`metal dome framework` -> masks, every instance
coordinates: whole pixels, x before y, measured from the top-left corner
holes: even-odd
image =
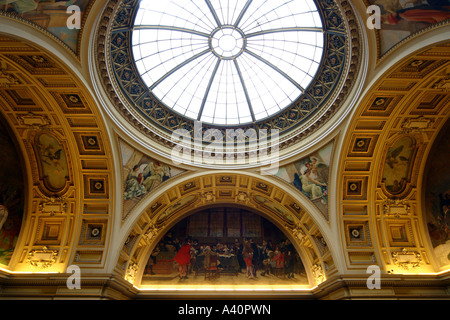
[[[172,1],[159,4],[144,0],[139,5],[133,29],[132,51],[139,74],[156,98],[169,108],[193,120],[220,125],[236,125],[258,121],[265,119],[289,106],[303,94],[316,75],[322,58],[324,37],[321,18],[313,1],[218,1],[213,3],[209,1]]]
[[[358,38],[350,37],[350,33],[359,30],[355,20],[348,21],[342,17],[353,12],[332,1],[310,2],[315,4],[317,21],[322,21],[320,37],[323,37],[323,49],[319,50],[322,45],[313,47],[322,52],[322,58],[317,65],[316,75],[304,89],[301,94],[283,109],[278,110],[269,116],[265,113],[261,119],[250,119],[250,122],[231,125],[203,122],[203,130],[218,129],[225,138],[228,128],[245,130],[250,129],[271,131],[277,129],[280,135],[280,149],[295,141],[301,140],[324,125],[341,107],[355,84],[354,78],[361,67],[360,59],[363,57],[355,52],[359,49]],[[104,40],[102,31],[98,36],[100,41],[97,49],[102,59],[104,54],[106,64],[100,64],[100,73],[109,79],[110,86],[105,88],[122,116],[146,137],[158,142],[162,148],[172,148],[175,144],[171,140],[172,133],[179,129],[185,130],[194,136],[195,123],[199,114],[190,118],[170,108],[155,95],[141,76],[133,48],[134,37],[136,30],[135,22],[139,9],[140,0],[128,0],[111,4],[109,8],[113,10],[110,21],[105,21]],[[231,64],[235,56],[239,59],[244,57],[244,53],[268,69],[275,70],[273,60],[264,57],[264,63],[246,52],[234,54],[214,51],[214,44],[205,40],[206,46],[213,60],[222,54],[221,63],[227,60]],[[318,29],[313,31],[266,33],[264,37],[288,33],[300,33],[319,34]],[[242,87],[240,76],[248,73],[234,71],[235,81]],[[281,73],[273,71],[292,85],[292,78],[285,77]],[[246,107],[248,102],[243,89],[243,102]],[[244,43],[241,49],[250,51]],[[216,33],[212,31],[208,36],[214,37]],[[177,64],[173,69],[178,71]],[[163,78],[164,72],[158,79]],[[170,34],[174,30],[167,30]],[[169,69],[166,73],[172,74]]]

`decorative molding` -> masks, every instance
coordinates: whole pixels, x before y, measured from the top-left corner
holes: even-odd
[[[318,264],[316,264],[312,266],[312,273],[315,281],[317,285],[318,285],[325,281],[325,274],[323,268]]]
[[[379,186],[385,195],[386,196],[392,199],[401,199],[406,197],[416,185],[415,185],[417,178],[414,170],[417,168],[418,163],[417,159],[420,159],[420,150],[423,149],[423,144],[419,135],[415,134],[415,135],[399,133],[384,145],[382,161],[380,163],[379,181]],[[395,180],[391,178],[391,181],[387,180],[386,176],[390,177],[393,169],[403,167],[402,171],[396,171]]]
[[[15,253],[10,257],[18,256],[20,262],[28,265],[45,266],[53,263],[49,253],[40,263],[38,256],[45,256],[45,252],[29,251],[47,246],[58,253],[57,264],[76,262],[99,265],[102,261],[103,251],[76,251],[77,242],[79,235],[82,215],[110,215],[111,202],[95,199],[87,203],[82,193],[83,183],[80,178],[87,175],[100,175],[108,177],[113,172],[112,159],[106,155],[110,145],[100,148],[105,154],[103,158],[96,156],[85,157],[76,149],[77,133],[86,133],[86,147],[100,147],[103,143],[106,130],[104,119],[98,117],[98,107],[94,106],[95,111],[87,116],[66,112],[53,94],[77,94],[85,98],[84,103],[90,110],[92,98],[85,85],[83,80],[76,76],[73,70],[55,56],[55,52],[49,52],[29,39],[18,38],[5,34],[1,36],[0,63],[0,83],[8,82],[9,86],[0,86],[0,108],[6,121],[10,123],[12,131],[18,139],[16,147],[28,169],[26,173],[28,182],[26,190],[22,190],[29,201],[23,213],[22,229],[26,226],[26,234],[20,237],[23,241],[15,245]],[[102,233],[93,225],[88,245],[99,247],[105,243],[95,243],[100,236],[104,238],[107,221]],[[59,142],[52,151],[42,140],[42,148],[39,147],[40,138],[46,133]],[[98,144],[92,145],[90,138],[95,134]],[[3,78],[9,74],[17,76],[18,82],[11,78]],[[0,20],[7,20],[0,12]],[[66,161],[61,160],[64,152]],[[77,260],[69,261],[74,255]],[[61,178],[56,182],[56,175]],[[65,185],[59,184],[60,179]],[[6,61],[6,65],[1,62]]]
[[[40,191],[48,197],[60,197],[66,194],[70,186],[73,186],[73,179],[70,155],[67,140],[62,140],[58,134],[47,129],[40,131],[29,131],[27,143],[30,144],[35,156],[35,163],[38,174],[34,182],[38,186]]]
[[[6,63],[5,65],[3,62],[0,62],[1,63],[0,68],[0,88],[8,88],[14,85],[16,85],[20,84],[20,80],[12,73],[6,71],[5,68]]]
[[[66,213],[67,205],[66,198],[64,197],[54,198],[56,197],[45,197],[45,201],[41,202],[39,205],[39,212],[53,216],[57,214],[64,214]]]
[[[149,243],[151,243],[154,238],[156,237],[160,230],[164,228],[165,226],[165,224],[164,223],[157,226],[156,224],[152,222],[149,226],[143,237]]]
[[[239,203],[248,204],[250,200],[250,196],[245,192],[238,192],[238,193],[235,197],[235,202]]]
[[[88,245],[99,246],[104,244],[106,240],[108,220],[104,219],[83,219],[80,234],[79,244],[84,246]]]
[[[117,269],[122,271],[124,278],[127,272],[126,266],[130,263],[130,257],[134,257],[132,261],[145,261],[150,255],[150,250],[155,246],[158,239],[190,212],[196,211],[203,207],[222,206],[241,206],[257,213],[275,223],[289,238],[296,247],[302,246],[308,253],[305,258],[309,260],[306,265],[310,266],[316,263],[322,264],[325,256],[332,273],[335,267],[330,254],[331,248],[327,247],[321,232],[308,211],[304,210],[301,202],[294,201],[284,189],[268,181],[264,181],[259,178],[236,173],[227,175],[225,180],[223,174],[217,173],[193,177],[165,190],[164,194],[156,198],[143,209],[141,214],[128,234],[127,241],[123,244],[121,256],[117,264]],[[203,186],[203,191],[196,186]],[[317,243],[313,237],[317,237]],[[142,264],[139,268],[145,268]]]
[[[447,73],[445,77],[439,80],[433,84],[432,88],[440,90],[444,92],[449,92],[450,90],[450,73]]]
[[[404,248],[400,251],[394,252],[392,254],[393,261],[395,265],[405,270],[409,271],[414,269],[419,268],[422,263],[422,258],[421,254],[417,251],[413,250],[408,250]]]
[[[345,233],[346,237],[347,247],[351,248],[362,247],[372,247],[372,239],[371,241],[369,222],[366,220],[351,220],[349,221],[344,221],[344,225]]]
[[[297,223],[293,228],[290,226],[286,224],[286,227],[290,228],[293,231],[291,231],[295,238],[299,240],[299,244],[302,245],[304,245],[307,241],[308,240],[307,236],[305,232],[302,228],[300,223]]]
[[[214,202],[216,198],[216,194],[215,193],[210,191],[210,192],[199,193],[200,195],[201,202],[204,204],[211,202]]]
[[[386,199],[384,203],[383,204],[383,211],[384,215],[389,216],[394,216],[395,218],[399,218],[403,215],[404,216],[409,216],[411,212],[411,207],[408,201],[403,199]]]
[[[376,83],[367,92],[351,120],[350,128],[346,133],[345,141],[340,160],[344,164],[343,169],[339,168],[338,179],[344,190],[339,197],[342,203],[338,217],[343,220],[349,258],[346,264],[349,269],[360,269],[362,265],[374,264],[370,256],[373,252],[384,268],[394,267],[390,253],[405,248],[423,247],[423,241],[429,237],[426,227],[422,228],[422,207],[420,203],[424,162],[427,157],[428,145],[441,127],[442,122],[448,118],[448,91],[443,90],[449,85],[443,78],[448,78],[450,42],[433,44],[421,49],[417,48],[413,54],[404,58],[378,78]],[[396,145],[412,145],[398,141],[404,137],[414,139],[415,152],[402,158],[409,158],[407,170],[404,166],[391,168],[390,164],[397,165],[396,160],[404,161],[399,157],[386,162],[388,149],[397,150]],[[366,198],[360,196],[358,178],[368,176],[368,192]],[[363,242],[363,228],[371,232],[373,243]],[[394,179],[398,181],[397,175],[403,180],[405,185],[403,189],[394,185]],[[390,190],[386,189],[387,178],[383,184],[383,176],[390,178]],[[366,221],[370,222],[370,228],[364,228]],[[396,255],[398,261],[402,257],[401,253]],[[365,249],[357,252],[356,248]],[[425,262],[425,253],[422,253]]]
[[[48,129],[48,127],[52,124],[48,116],[46,115],[39,115],[32,113],[34,112],[29,112],[29,113],[22,115],[17,115],[17,118],[20,124],[29,127],[30,130],[41,130]]]
[[[422,116],[420,116],[416,118],[406,118],[403,122],[401,126],[403,130],[403,133],[421,132],[422,131],[431,128],[434,123],[434,120],[430,118],[426,118]]]
[[[56,261],[56,258],[58,254],[58,251],[54,250],[50,250],[45,246],[44,245],[43,249],[34,249],[30,251],[28,255],[27,262],[28,263],[34,267],[36,267],[40,269],[45,269],[52,266]]]
[[[133,284],[137,273],[139,268],[137,263],[133,263],[129,265],[124,279]]]

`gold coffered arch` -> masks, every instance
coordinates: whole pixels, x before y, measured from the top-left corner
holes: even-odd
[[[434,260],[426,224],[425,216],[420,199],[423,192],[422,180],[428,153],[441,128],[449,117],[450,105],[450,95],[448,89],[450,43],[446,41],[419,50],[407,56],[391,67],[378,80],[368,92],[353,115],[342,150],[339,172],[340,198],[339,214],[340,226],[343,237],[343,249],[348,270],[357,270],[373,264],[379,265],[386,274],[409,274],[442,272],[448,270],[448,266],[442,269],[437,266]],[[403,172],[388,173],[399,161],[403,161]],[[403,153],[408,149],[410,153]]]
[[[107,254],[105,250],[111,231],[110,221],[113,204],[109,196],[112,189],[110,182],[113,177],[113,165],[108,155],[111,149],[104,121],[95,101],[80,75],[78,62],[55,39],[45,39],[46,49],[21,37],[36,33],[34,29],[11,20],[5,26],[6,30],[18,28],[20,35],[0,34],[0,61],[1,65],[0,112],[14,132],[27,168],[25,173],[28,181],[24,223],[13,255],[5,271],[13,273],[17,272],[34,273],[49,272],[64,273],[69,265],[75,264],[94,269],[105,268]],[[47,264],[35,263],[34,259],[42,253],[52,255]],[[100,236],[92,238],[89,232],[93,228],[100,228]]]
[[[124,242],[116,268],[127,280],[139,287],[146,263],[150,256],[151,252],[161,238],[178,222],[184,218],[202,209],[221,205],[241,207],[265,217],[280,229],[296,248],[300,255],[307,271],[310,287],[317,286],[331,276],[337,273],[333,248],[327,244],[331,243],[326,230],[326,222],[316,208],[291,187],[251,173],[222,172],[215,171],[203,173],[195,173],[186,175],[165,188],[163,193],[157,194],[146,200],[145,204],[139,206],[144,209],[136,211],[131,218],[133,222]]]

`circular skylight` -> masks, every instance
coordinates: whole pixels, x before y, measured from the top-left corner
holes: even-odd
[[[139,74],[152,93],[166,106],[191,119],[218,125],[235,125],[258,121],[269,117],[289,106],[299,98],[315,77],[322,58],[324,40],[321,19],[313,0],[160,0],[142,0],[135,19],[132,37],[132,50]]]

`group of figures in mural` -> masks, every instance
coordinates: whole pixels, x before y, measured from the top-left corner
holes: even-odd
[[[326,216],[328,216],[328,198],[329,192],[328,188],[329,178],[329,171],[334,143],[330,143],[312,154],[293,163],[279,168],[278,172],[274,175],[292,185],[315,204],[316,207]]]
[[[325,203],[327,198],[328,192],[326,180],[324,177],[324,170],[328,170],[328,166],[322,162],[319,162],[318,157],[311,157],[304,161],[304,166],[299,172],[294,174],[294,178],[293,183],[297,189],[301,191],[311,199],[321,198],[323,203]]]
[[[151,254],[145,270],[146,275],[154,275],[160,272],[171,275],[172,271],[176,271],[180,280],[189,279],[190,276],[201,278],[209,269],[219,273],[233,276],[243,275],[249,279],[255,279],[259,276],[266,277],[281,277],[294,280],[300,275],[305,276],[304,268],[300,258],[293,245],[287,240],[281,240],[277,242],[263,240],[257,244],[252,238],[236,239],[230,243],[222,243],[219,239],[214,243],[201,243],[197,240],[189,237],[182,241],[177,238],[173,238],[169,232],[158,244]],[[161,270],[161,265],[165,262],[165,270]],[[158,270],[154,269],[159,266]]]
[[[149,161],[142,164],[138,164],[134,165],[132,171],[128,175],[126,180],[126,184],[124,194],[124,199],[128,200],[145,194],[151,190],[159,184],[167,180],[171,177],[171,168],[166,165],[161,165],[159,161]]]
[[[0,163],[0,264],[8,264],[12,256],[20,231],[22,221],[24,206],[24,184],[22,172],[20,165],[21,161],[17,152],[15,146],[2,122],[0,122],[0,156],[2,160]]]
[[[436,258],[441,266],[450,265],[450,167],[448,164],[448,150],[450,150],[450,120],[448,120],[438,136],[428,157],[424,177],[425,189],[425,211],[427,224],[431,242],[434,249]]]
[[[12,256],[13,251],[18,238],[22,221],[24,206],[24,183],[20,159],[14,144],[6,131],[2,130],[0,133],[0,151],[2,159],[0,163],[0,263],[8,264]],[[36,153],[39,174],[43,182],[43,188],[51,192],[57,192],[64,189],[68,180],[69,172],[64,146],[60,143],[56,137],[45,132],[41,132],[36,135],[33,146]]]
[[[148,194],[162,183],[184,171],[174,167],[170,166],[157,160],[147,156],[128,145],[128,144],[122,142],[120,143],[124,178],[125,178],[123,195],[124,205],[124,214],[129,213],[132,209],[144,196]]]
[[[370,4],[379,6],[381,10],[381,16],[382,24],[380,33],[381,49],[383,54],[391,48],[397,43],[411,35],[431,25],[450,19],[450,0],[369,0]]]
[[[88,4],[92,0],[0,0],[0,10],[19,15],[23,18],[32,22],[46,29],[60,39],[74,51],[77,49],[77,42],[79,30],[75,29],[69,29],[67,26],[67,21],[70,16],[67,12],[67,8],[72,5],[77,5],[83,13]]]
[[[449,0],[368,0],[370,5],[379,5],[382,11],[381,49],[383,54],[400,41],[412,34],[432,24],[438,23],[450,18],[450,5]],[[24,18],[31,21],[53,33],[68,45],[75,52],[77,48],[78,30],[67,28],[67,22],[68,16],[66,10],[71,5],[75,5],[79,6],[82,12],[86,9],[90,0],[0,0],[0,9],[20,15]]]
[[[6,129],[0,126],[0,139],[2,159],[0,163],[0,263],[8,265],[11,258],[20,230],[24,208],[24,187],[22,169],[10,170],[18,167],[20,159]],[[450,19],[450,0],[367,0],[368,4],[381,6],[382,14],[382,24],[379,35],[381,55],[385,53],[405,38],[431,25]],[[435,254],[442,259],[442,264],[450,264],[449,249],[450,201],[449,176],[447,159],[448,155],[437,150],[428,157],[434,161],[427,168],[431,168],[427,176],[426,211],[428,226],[433,247],[440,251]],[[91,0],[0,0],[0,10],[17,15],[51,32],[73,50],[77,50],[79,34],[80,30],[67,28],[67,8],[71,5],[78,5],[84,14]],[[124,175],[123,197],[125,214],[130,212],[135,204],[164,182],[182,172],[182,170],[151,158],[129,147],[121,146]],[[328,180],[333,144],[329,144],[310,155],[291,164],[281,167],[275,175],[293,186],[316,205],[322,212],[327,211],[328,201]],[[63,147],[55,137],[43,134],[36,143],[38,150],[37,156],[49,187],[60,190],[67,182],[68,168]],[[385,159],[383,177],[387,190],[394,195],[403,191],[413,158],[410,139],[405,138],[398,141],[389,149]],[[449,150],[448,142],[443,141],[440,150]]]
[[[326,210],[328,202],[328,182],[329,166],[331,158],[333,142],[315,153],[292,164],[280,168],[276,176],[295,186],[300,192],[317,204],[316,199],[321,203],[320,210]],[[124,201],[128,202],[132,200],[137,201],[154,189],[163,182],[183,171],[146,156],[123,143],[121,143],[125,177],[124,194]]]

